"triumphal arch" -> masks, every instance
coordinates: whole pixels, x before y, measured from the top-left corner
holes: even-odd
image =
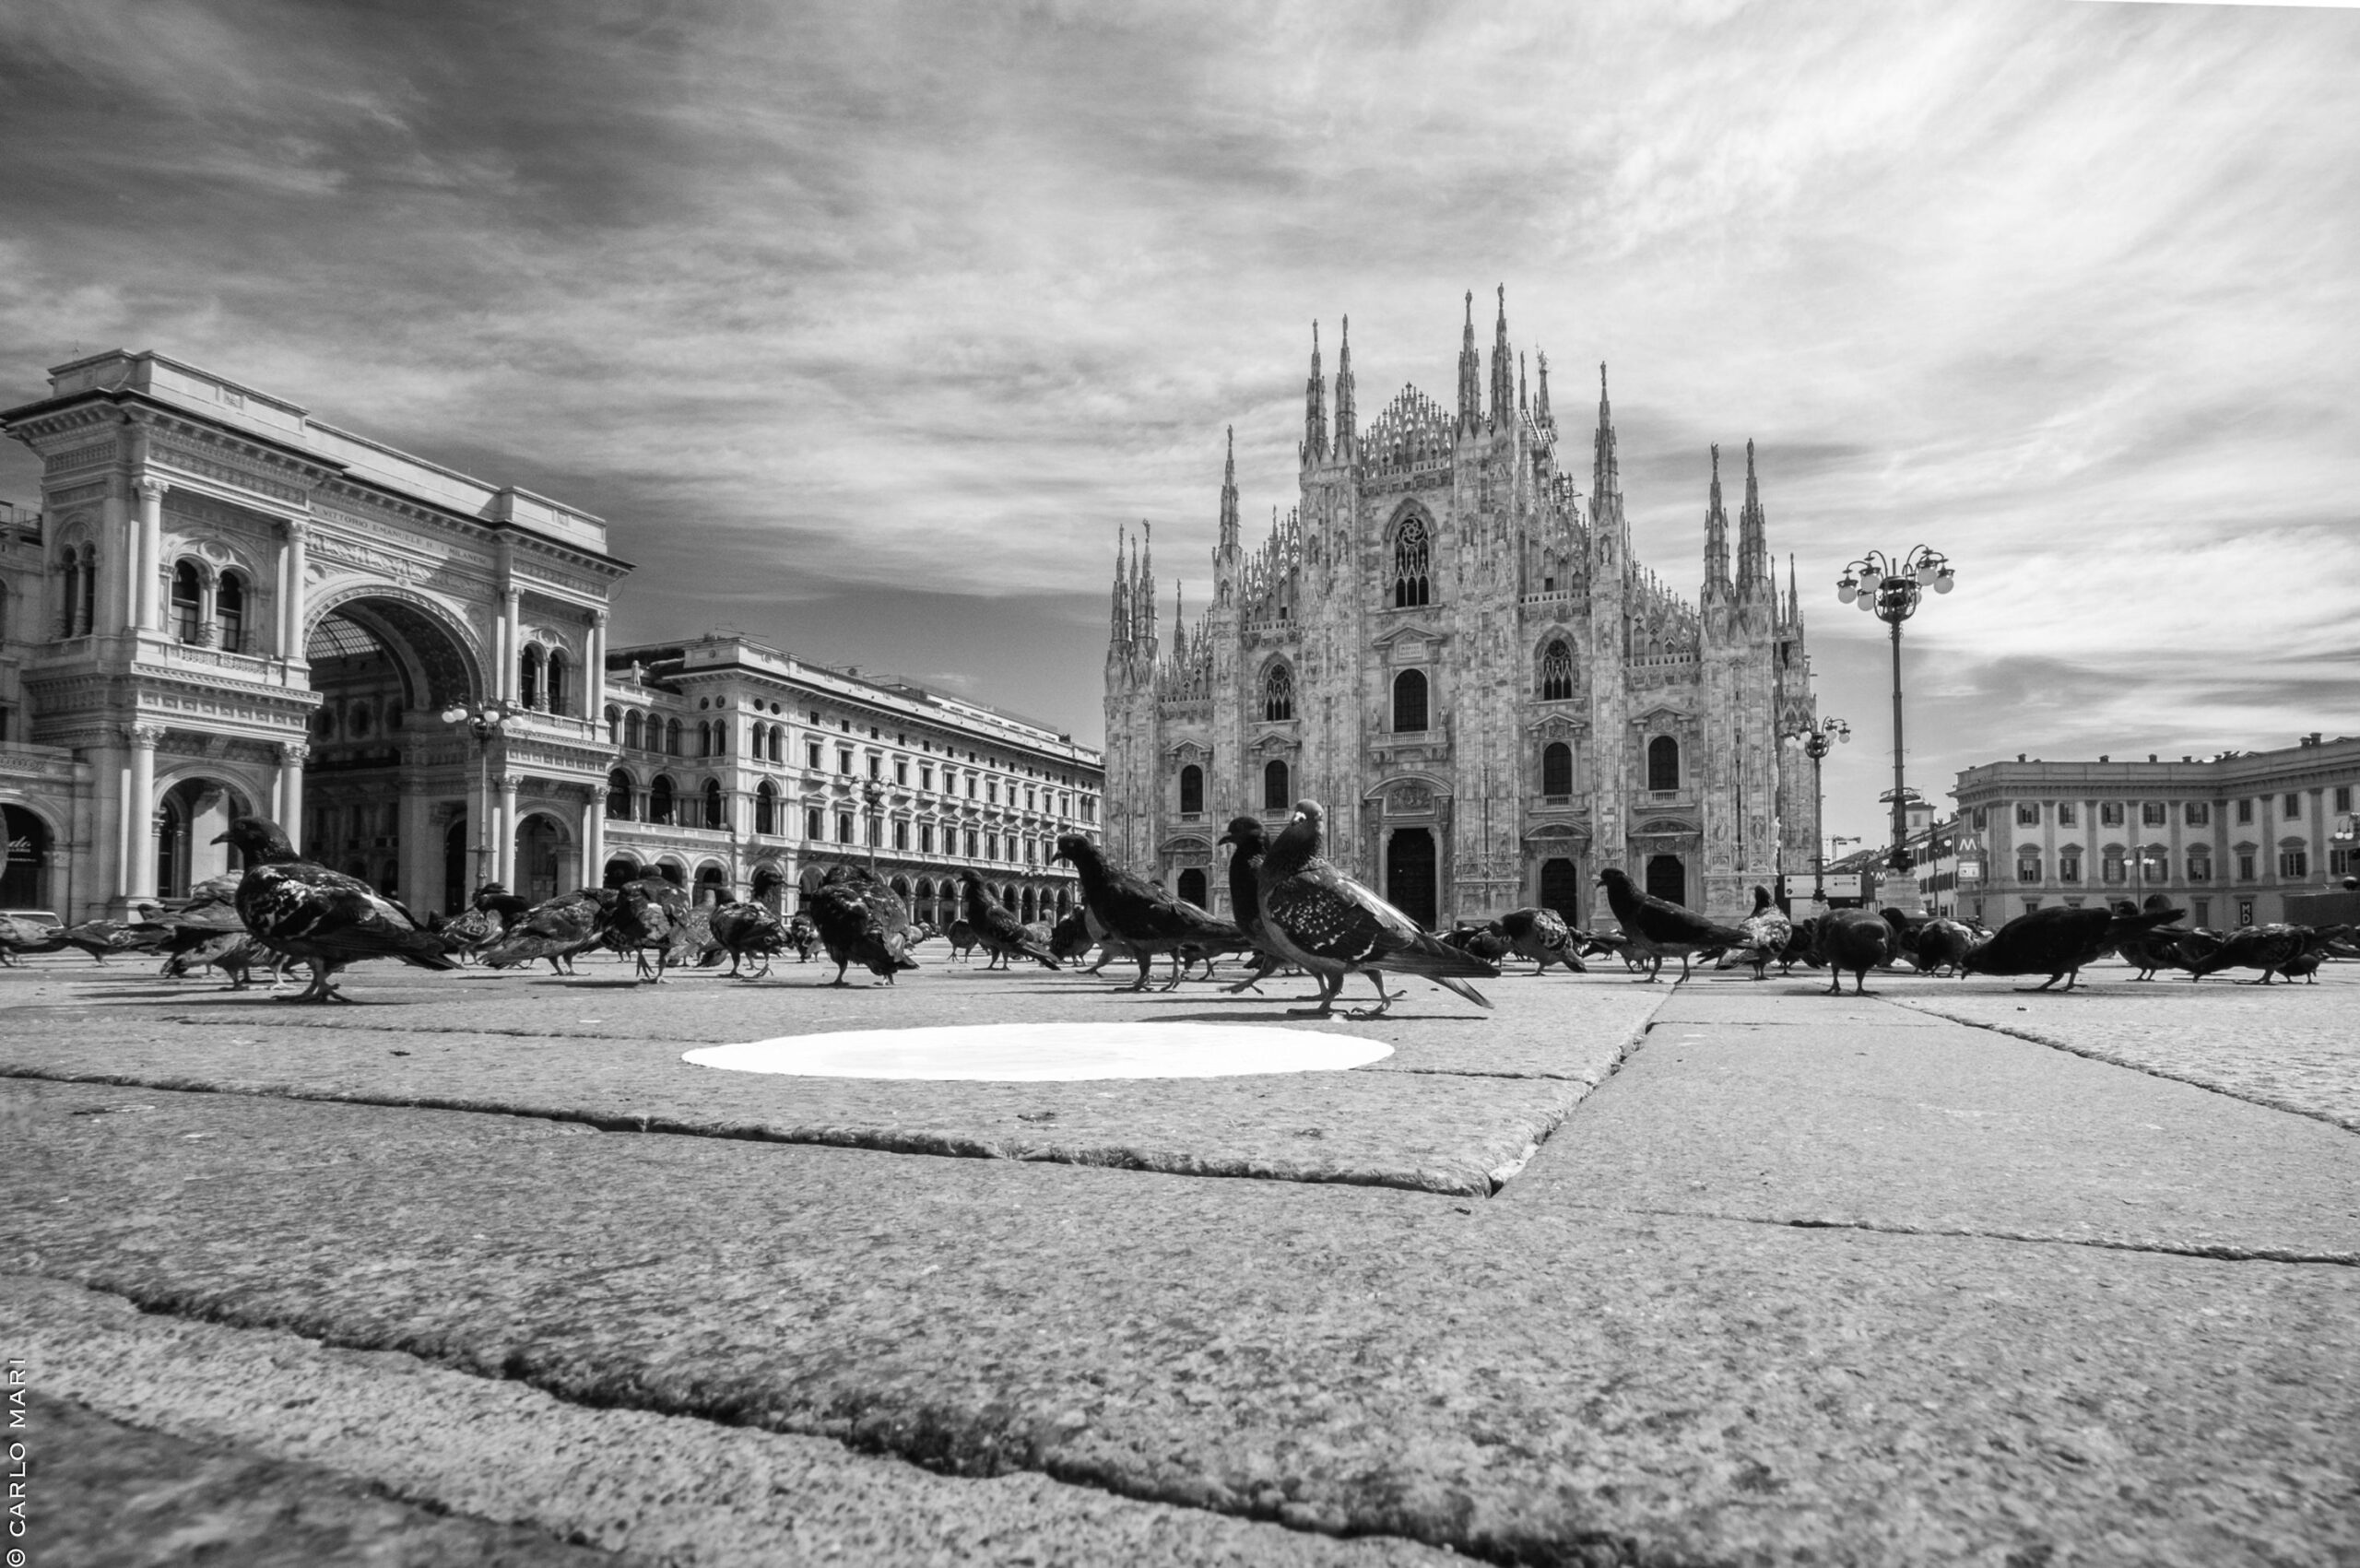
[[[630,566],[608,555],[606,525],[590,514],[514,487],[493,486],[316,420],[299,406],[155,353],[113,351],[55,368],[46,398],[0,413],[0,427],[43,460],[39,556],[6,583],[4,647],[19,708],[0,736],[0,793],[12,844],[9,904],[40,902],[72,919],[176,896],[229,864],[212,840],[232,816],[258,813],[280,820],[308,855],[360,876],[421,912],[457,909],[479,881],[497,879],[530,896],[596,882],[611,749],[599,715],[609,592]],[[443,715],[490,704],[513,713],[491,733]]]

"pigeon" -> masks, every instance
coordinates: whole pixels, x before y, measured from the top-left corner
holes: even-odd
[[[2059,906],[2038,908],[2008,921],[1990,939],[1966,955],[1960,972],[2000,975],[2048,974],[2049,979],[2035,990],[2047,991],[2061,978],[2069,993],[2078,981],[2078,970],[2113,949],[2118,942],[2179,919],[2185,912],[2168,909],[2124,915],[2107,908]]]
[[[1777,957],[1784,976],[1789,973],[1794,963],[1800,962],[1809,967],[1819,967],[1821,962],[1816,954],[1816,934],[1819,922],[1824,915],[1812,915],[1792,923],[1789,936]]]
[[[466,911],[452,920],[436,924],[430,915],[430,924],[444,942],[447,949],[464,961],[478,954],[534,907],[527,901],[511,892],[503,884],[494,881],[480,886]]]
[[[1587,972],[1575,951],[1575,938],[1565,921],[1556,912],[1545,908],[1530,907],[1516,909],[1492,922],[1489,929],[1506,938],[1514,954],[1536,961],[1535,976],[1544,973],[1552,962],[1561,963],[1570,972],[1578,973]]]
[[[19,915],[0,914],[0,964],[14,966],[18,961],[18,955],[56,951],[65,947],[61,925],[34,920]]]
[[[911,922],[905,903],[888,885],[864,867],[844,863],[831,869],[811,902],[812,917],[828,956],[840,965],[832,985],[844,985],[845,969],[855,961],[892,984],[896,972],[920,967],[906,953]]]
[[[2280,966],[2279,973],[2290,982],[2299,977],[2307,984],[2316,984],[2317,972],[2325,959],[2331,956],[2343,959],[2360,957],[2360,949],[2355,949],[2351,940],[2353,928],[2347,924],[2317,928],[2302,952],[2294,960]]]
[[[2274,923],[2234,930],[2218,948],[2188,965],[2193,978],[2200,981],[2206,975],[2230,968],[2250,968],[2261,971],[2259,980],[2241,984],[2271,984],[2274,976],[2285,973],[2287,966],[2299,963],[2319,934],[2307,925]]]
[[[2219,949],[2224,939],[2216,935],[2190,930],[2165,928],[2128,937],[2117,944],[2117,952],[2126,962],[2140,970],[2133,982],[2152,982],[2165,968],[2190,972],[2197,961]]]
[[[1766,887],[1758,885],[1753,889],[1754,903],[1752,913],[1740,923],[1740,929],[1749,937],[1746,945],[1723,954],[1716,967],[1725,969],[1743,964],[1752,966],[1755,982],[1765,979],[1767,964],[1780,959],[1792,934],[1792,921],[1776,906]]]
[[[671,968],[717,967],[726,952],[713,935],[711,922],[717,904],[701,903],[693,906],[674,925],[670,939],[666,945],[665,966]]]
[[[87,952],[98,964],[104,965],[109,953],[160,951],[169,937],[169,928],[153,921],[128,922],[100,918],[64,927],[56,934],[60,944]]]
[[[763,965],[749,977],[758,980],[769,973],[772,957],[785,950],[785,924],[767,902],[767,895],[786,884],[776,867],[758,867],[753,875],[753,897],[715,909],[713,913],[713,938],[729,957],[729,978],[739,979],[738,967],[748,959],[760,959]],[[913,935],[911,948],[926,939],[921,935]]]
[[[1683,907],[1637,890],[1620,868],[1609,867],[1601,871],[1598,879],[1607,890],[1610,905],[1630,944],[1630,951],[1652,961],[1642,983],[1656,983],[1664,957],[1682,957],[1683,983],[1689,976],[1690,959],[1698,954],[1750,945],[1749,933],[1705,918]]]
[[[1053,857],[1072,862],[1080,875],[1085,907],[1096,926],[1103,927],[1106,938],[1119,941],[1139,963],[1139,978],[1128,990],[1143,990],[1150,977],[1152,954],[1168,953],[1174,957],[1174,978],[1167,990],[1179,984],[1185,947],[1213,952],[1245,950],[1253,945],[1238,925],[1218,919],[1163,889],[1107,863],[1095,843],[1084,835],[1068,833],[1058,837]]]
[[[212,967],[230,976],[231,990],[248,988],[253,969],[263,968],[272,973],[274,987],[288,961],[250,935],[236,909],[236,894],[245,877],[244,871],[231,871],[195,885],[187,902],[152,922],[168,931],[161,949],[167,955],[159,973],[165,978],[183,978],[198,968]]]
[[[615,890],[617,899],[606,911],[601,928],[601,940],[633,957],[636,975],[661,984],[680,924],[690,914],[687,891],[662,876],[648,876],[627,881]],[[657,955],[652,966],[646,955],[652,949]]]
[[[1377,1007],[1351,1017],[1381,1017],[1394,997],[1385,990],[1384,970],[1420,974],[1484,1008],[1493,1006],[1468,980],[1499,975],[1497,965],[1445,945],[1406,914],[1341,871],[1322,855],[1324,808],[1314,799],[1298,802],[1288,825],[1264,854],[1257,876],[1261,917],[1268,937],[1286,958],[1321,980],[1318,1016],[1329,1016],[1346,977],[1353,972],[1367,973],[1378,992]]]
[[[1268,845],[1267,831],[1258,818],[1242,814],[1233,819],[1218,842],[1233,847],[1226,873],[1234,923],[1246,937],[1256,955],[1255,972],[1227,989],[1231,995],[1259,986],[1257,983],[1286,967],[1289,961],[1268,935],[1261,916],[1257,878],[1258,867]]]
[[[946,932],[946,937],[951,949],[953,957],[962,963],[969,961],[972,950],[977,944],[979,935],[975,926],[964,918],[952,920]]]
[[[1514,953],[1514,944],[1506,934],[1493,925],[1478,925],[1462,923],[1448,932],[1437,934],[1436,939],[1445,945],[1496,965]]]
[[[1052,971],[1063,967],[1051,949],[1047,933],[1030,928],[992,897],[978,874],[971,870],[962,872],[961,886],[966,923],[989,958],[987,968],[1012,968],[1012,957],[1030,957]]]
[[[556,973],[571,973],[573,956],[606,945],[608,916],[620,900],[616,890],[583,889],[548,900],[521,913],[481,949],[480,956],[486,966],[499,969],[547,960]]]
[[[449,971],[461,966],[402,904],[375,891],[364,881],[298,856],[282,828],[266,818],[240,817],[212,843],[228,843],[245,855],[246,869],[235,893],[235,906],[249,934],[311,968],[311,984],[294,998],[297,1002],[343,1000],[331,977],[350,962],[389,957],[421,969]]]
[[[159,973],[167,978],[185,978],[196,968],[211,967],[230,977],[231,991],[249,988],[254,969],[269,972],[275,991],[289,958],[241,929],[238,933],[214,935],[168,956]]]
[[[1077,959],[1086,953],[1092,944],[1086,917],[1081,910],[1077,908],[1059,919],[1052,928],[1048,945],[1053,954],[1062,961]]]
[[[1898,938],[1893,927],[1879,915],[1861,909],[1843,909],[1817,917],[1814,937],[1816,956],[1832,970],[1830,994],[1841,995],[1841,973],[1848,969],[1856,974],[1855,995],[1864,995],[1866,970],[1889,962]]]
[[[1909,955],[1918,972],[1938,973],[1946,967],[1953,976],[1960,976],[1965,957],[1978,945],[1978,939],[1966,925],[1944,916],[1929,920],[1918,929],[1916,942]]]
[[[787,946],[797,953],[799,962],[810,962],[819,941],[817,928],[807,913],[799,910],[788,920],[786,930]]]

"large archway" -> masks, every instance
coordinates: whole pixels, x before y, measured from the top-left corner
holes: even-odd
[[[1542,906],[1554,912],[1571,926],[1580,925],[1578,912],[1581,883],[1578,870],[1574,860],[1553,856],[1543,863],[1540,878],[1540,901]]]
[[[0,868],[0,909],[42,910],[64,915],[62,889],[53,886],[53,863],[56,841],[49,823],[36,812],[17,804],[0,805],[0,833],[5,833],[5,868]]]
[[[234,854],[228,845],[214,843],[236,817],[255,814],[255,805],[232,784],[210,777],[194,775],[165,787],[159,801],[156,833],[156,890],[161,899],[185,899],[196,884],[233,869]]]
[[[572,836],[563,825],[545,813],[537,812],[525,817],[517,827],[514,859],[515,872],[513,892],[535,904],[558,896],[574,855]]]

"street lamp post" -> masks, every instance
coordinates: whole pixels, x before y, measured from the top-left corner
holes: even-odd
[[[1904,729],[1901,671],[1901,625],[1915,613],[1926,587],[1943,595],[1954,588],[1955,573],[1945,555],[1921,544],[1898,560],[1874,549],[1850,564],[1837,584],[1838,601],[1873,613],[1890,627],[1893,668],[1894,775],[1889,866],[1900,876],[1904,913],[1917,912],[1916,883],[1906,845],[1906,786],[1904,780]]]
[[[876,868],[878,843],[881,835],[881,804],[884,794],[881,784],[873,781],[862,785],[862,795],[867,808],[868,824],[867,842],[867,857],[868,868],[873,874]]]
[[[1823,815],[1823,786],[1821,768],[1833,742],[1848,743],[1851,737],[1847,722],[1830,716],[1820,723],[1788,733],[1782,738],[1790,745],[1799,745],[1812,762],[1814,777],[1814,820],[1816,825]],[[1814,903],[1825,902],[1824,883],[1825,855],[1821,853],[1822,838],[1814,828]]]
[[[479,890],[490,880],[487,857],[492,853],[489,836],[490,808],[489,778],[489,755],[492,739],[502,733],[503,727],[522,709],[493,700],[478,704],[455,703],[440,713],[445,725],[463,726],[476,739],[478,756],[478,801],[473,814],[477,816],[476,887]]]

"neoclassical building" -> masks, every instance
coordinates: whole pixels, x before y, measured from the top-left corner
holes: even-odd
[[[713,891],[744,890],[765,864],[791,889],[817,879],[817,865],[871,851],[913,896],[975,865],[1013,908],[1070,904],[1070,872],[1043,864],[1054,823],[1096,819],[1099,757],[1043,726],[903,685],[864,680],[733,638],[611,652],[606,645],[610,596],[625,573],[599,518],[526,490],[483,482],[320,421],[298,405],[157,353],[114,351],[55,368],[47,397],[0,413],[0,427],[42,459],[41,506],[0,509],[0,807],[8,843],[0,908],[42,908],[74,920],[175,897],[228,864],[213,837],[237,814],[277,819],[305,851],[427,910],[457,908],[480,881],[496,878],[532,897],[651,869]],[[442,715],[493,703],[510,714],[488,736]]]
[[[1561,468],[1544,355],[1532,397],[1507,334],[1503,293],[1486,383],[1468,299],[1455,410],[1407,386],[1364,428],[1357,422],[1348,323],[1329,404],[1315,326],[1295,502],[1253,548],[1242,538],[1233,454],[1223,473],[1210,608],[1161,638],[1151,550],[1144,538],[1118,550],[1105,671],[1107,836],[1120,858],[1217,909],[1224,902],[1213,841],[1239,810],[1280,822],[1292,800],[1310,796],[1328,806],[1329,855],[1430,925],[1539,902],[1585,918],[1597,870],[1619,866],[1658,894],[1727,915],[1751,908],[1751,888],[1807,859],[1819,828],[1808,762],[1779,742],[1815,716],[1801,613],[1793,588],[1776,588],[1751,442],[1733,553],[1715,448],[1697,599],[1682,599],[1632,556],[1603,366],[1588,495]]]

